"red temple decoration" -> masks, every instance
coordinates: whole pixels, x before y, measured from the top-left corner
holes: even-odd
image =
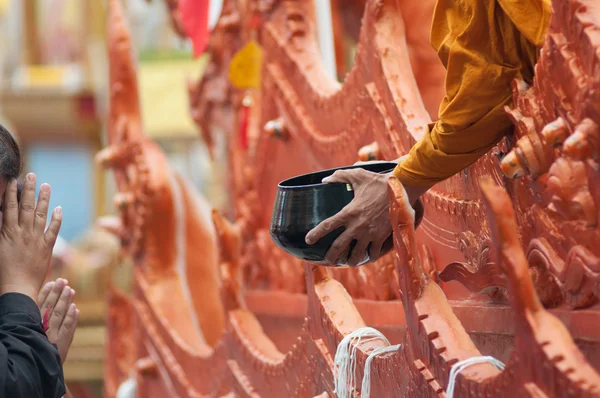
[[[456,397],[600,397],[600,288],[600,230],[598,224],[600,198],[600,9],[596,0],[553,0],[553,15],[532,86],[515,80],[513,108],[507,110],[515,125],[514,133],[472,166],[424,195],[425,218],[416,232],[402,187],[393,179],[388,187],[396,250],[378,262],[353,269],[328,269],[301,262],[278,249],[268,236],[271,207],[278,182],[293,175],[353,163],[359,159],[393,159],[405,153],[424,133],[432,111],[441,97],[444,72],[426,43],[433,1],[368,0],[363,7],[334,1],[334,20],[343,9],[359,9],[363,12],[355,63],[341,84],[329,77],[322,66],[316,41],[313,1],[225,0],[221,16],[208,41],[209,64],[203,78],[189,87],[191,112],[209,146],[215,134],[227,134],[233,217],[229,221],[214,210],[169,165],[160,149],[144,136],[141,124],[134,65],[119,0],[109,1],[110,109],[109,145],[97,158],[114,172],[119,192],[115,201],[120,211],[122,245],[135,261],[133,296],[110,292],[105,393],[112,398],[120,387],[133,385],[138,397],[326,397],[366,395],[362,382],[369,354],[390,344],[402,346],[369,358],[370,397],[448,397],[450,384]],[[232,86],[227,76],[231,59],[250,39],[253,17],[258,11],[262,20],[256,35],[264,53],[260,88],[249,91]],[[366,326],[372,326],[388,338],[349,342],[356,351],[355,383],[334,388],[338,367],[334,356],[344,337]],[[253,100],[247,116],[247,148],[239,143],[243,101],[249,92]],[[456,363],[483,356],[492,356],[506,365],[499,369],[488,361],[466,367],[455,377]]]
[[[181,19],[181,24],[188,37],[192,40],[195,55],[197,56],[204,52],[208,43],[209,34],[208,17],[210,2],[209,0],[179,0],[178,9],[178,13]]]

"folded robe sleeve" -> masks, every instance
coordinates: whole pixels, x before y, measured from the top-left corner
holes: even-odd
[[[512,127],[503,107],[511,103],[511,80],[521,77],[530,83],[533,77],[533,70],[551,13],[548,2],[541,0],[439,0],[435,8],[430,41],[447,70],[445,86],[446,95],[440,107],[439,120],[429,126],[428,132],[411,150],[408,156],[395,170],[395,174],[404,185],[428,188],[468,167],[492,148]]]
[[[36,304],[30,297],[17,293],[8,293],[0,296],[0,396],[14,398],[60,398],[66,393],[61,361],[57,348],[49,342],[43,330],[40,312]]]

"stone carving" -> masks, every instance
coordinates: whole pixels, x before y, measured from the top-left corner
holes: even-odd
[[[398,181],[391,178],[389,192],[395,251],[374,264],[348,270],[331,270],[303,263],[276,249],[267,231],[277,182],[292,175],[369,159],[394,159],[407,152],[431,121],[421,94],[441,91],[440,68],[427,75],[431,52],[425,48],[424,10],[431,10],[434,2],[366,1],[355,62],[342,84],[330,78],[322,67],[317,46],[311,1],[225,1],[222,17],[209,42],[212,67],[190,91],[192,113],[209,145],[219,134],[226,134],[233,212],[229,219],[215,212],[170,168],[160,150],[141,134],[136,82],[118,0],[109,1],[109,50],[111,65],[111,101],[109,145],[97,158],[116,173],[121,224],[112,227],[135,262],[133,296],[111,294],[106,389],[109,398],[129,376],[135,379],[139,396],[200,397],[335,397],[333,355],[344,336],[368,324],[380,330],[402,349],[376,357],[371,364],[371,397],[444,397],[451,367],[459,361],[484,354],[496,356],[508,364],[502,372],[487,364],[473,366],[458,375],[455,396],[504,397],[600,396],[598,310],[599,263],[597,129],[600,118],[600,56],[599,11],[592,0],[554,0],[551,26],[531,85],[514,82],[514,107],[508,111],[516,125],[514,137],[508,137],[470,168],[435,187],[424,196],[425,217],[417,232],[413,227],[414,214]],[[260,12],[261,22],[257,36],[264,50],[262,89],[243,93],[227,82],[227,66],[233,55],[247,41],[253,12]],[[368,354],[384,342],[361,343],[357,351],[356,379],[361,380]],[[249,102],[248,146],[239,145],[243,98]],[[359,385],[350,387],[354,397],[361,393]]]

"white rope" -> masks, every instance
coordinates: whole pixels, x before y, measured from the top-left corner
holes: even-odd
[[[137,384],[135,378],[130,377],[121,384],[118,389],[116,393],[116,398],[136,398]]]
[[[400,345],[390,346],[387,338],[380,332],[373,328],[368,327],[364,327],[356,330],[344,337],[337,348],[334,361],[334,378],[335,392],[338,398],[349,398],[351,391],[355,391],[356,358],[357,360],[356,352],[360,344],[377,340],[381,340],[388,346],[376,348],[371,352],[366,361],[361,390],[363,398],[368,398],[370,391],[370,365],[374,357],[380,354],[394,351],[399,349]],[[365,385],[366,387],[366,396],[365,393]]]
[[[371,385],[370,372],[371,363],[374,358],[380,354],[389,353],[399,350],[401,348],[401,344],[383,347],[379,347],[373,350],[369,355],[365,363],[365,367],[364,372],[361,389],[361,398],[370,398],[370,389]]]
[[[477,357],[473,357],[460,361],[453,365],[450,372],[449,379],[446,391],[446,398],[453,398],[454,391],[456,383],[456,379],[459,373],[468,367],[472,365],[483,363],[490,363],[498,369],[502,371],[505,367],[505,364],[493,357],[489,356],[479,356]]]

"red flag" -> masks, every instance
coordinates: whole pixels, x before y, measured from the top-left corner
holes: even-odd
[[[209,32],[208,19],[210,0],[179,0],[179,10],[183,27],[187,35],[192,41],[194,50],[194,54],[196,57],[203,53],[208,43]]]

